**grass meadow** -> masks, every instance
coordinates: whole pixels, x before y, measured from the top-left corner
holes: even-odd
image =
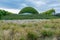
[[[4,21],[6,20],[0,20],[0,40],[60,40],[60,19],[46,19],[48,20],[41,19],[43,20],[31,21],[18,21],[16,24],[17,19],[16,21],[12,20],[10,20],[14,22],[9,22],[9,20]]]

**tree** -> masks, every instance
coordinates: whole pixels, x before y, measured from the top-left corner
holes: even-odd
[[[55,16],[55,9],[51,9],[45,12],[43,12],[43,14],[50,15],[52,15],[54,13]]]
[[[26,7],[22,9],[19,13],[19,14],[26,13],[38,14],[39,14],[36,9],[35,9],[32,7]]]
[[[12,14],[12,13],[4,10],[0,10],[0,20],[2,16],[4,16]]]

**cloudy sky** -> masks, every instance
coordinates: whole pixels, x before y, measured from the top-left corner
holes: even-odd
[[[58,14],[60,11],[60,0],[0,0],[0,9],[5,9],[3,10],[9,11],[14,13],[18,13],[22,8],[29,6],[33,7],[40,12],[42,12],[52,8],[54,8]]]

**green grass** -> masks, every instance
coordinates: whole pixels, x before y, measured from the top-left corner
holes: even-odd
[[[58,18],[59,18],[59,17],[51,15],[41,15],[39,14],[35,15],[37,14],[29,15],[23,15],[15,14],[11,14],[13,15],[9,15],[3,16],[2,15],[1,20],[14,20],[25,19],[50,19],[54,18],[52,19]]]

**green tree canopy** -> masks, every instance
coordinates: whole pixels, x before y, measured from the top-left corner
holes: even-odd
[[[12,14],[12,13],[4,10],[0,10],[0,15],[3,16],[7,15]]]
[[[37,10],[32,7],[26,7],[22,9],[19,13],[19,14],[26,13],[38,14],[39,14]]]
[[[54,13],[55,15],[55,9],[51,9],[49,10],[45,11],[47,12],[43,12],[43,14],[50,15],[52,15]]]
[[[1,16],[9,15],[13,13],[3,10],[0,10],[0,18],[1,20]]]

